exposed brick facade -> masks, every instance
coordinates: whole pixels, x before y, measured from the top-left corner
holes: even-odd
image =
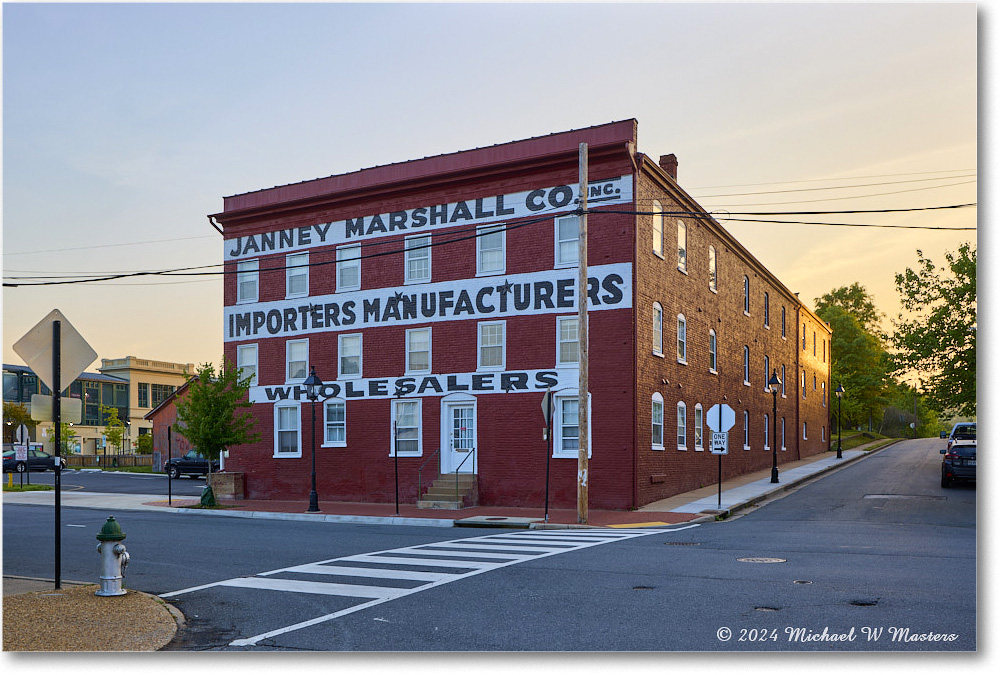
[[[675,157],[661,166],[635,150],[636,122],[628,121],[394,165],[226,198],[224,212],[213,216],[224,228],[226,241],[226,357],[238,361],[240,346],[256,345],[257,386],[252,392],[261,442],[231,450],[227,469],[246,472],[248,498],[304,498],[309,492],[311,405],[286,377],[286,343],[308,339],[308,364],[329,387],[325,392],[346,413],[344,427],[333,423],[326,439],[323,403],[317,403],[316,473],[321,500],[393,501],[398,467],[400,500],[412,503],[441,470],[455,470],[450,434],[472,433],[480,504],[538,506],[544,502],[547,449],[540,404],[547,384],[558,378],[559,417],[571,422],[577,368],[558,368],[559,320],[577,316],[568,280],[576,278],[576,266],[559,266],[557,219],[578,207],[566,197],[578,185],[578,143],[589,143],[588,263],[591,273],[590,341],[591,445],[589,504],[596,508],[633,508],[717,480],[718,461],[709,451],[710,430],[704,423],[702,448],[695,445],[695,410],[725,401],[738,413],[723,468],[726,477],[769,466],[772,454],[764,451],[764,415],[771,416],[772,396],[765,389],[765,355],[778,374],[786,367],[786,394],[778,397],[778,416],[786,418],[786,448],[779,451],[779,463],[822,451],[829,443],[829,407],[821,404],[821,388],[802,399],[798,384],[803,367],[829,390],[829,329],[677,185]],[[420,402],[419,450],[392,457],[394,398]],[[549,459],[551,506],[576,504],[576,453],[556,451]],[[472,226],[504,222],[503,270],[477,274],[477,243]],[[412,235],[431,235],[429,283],[406,283],[402,241]],[[336,248],[362,240],[360,291],[338,290]],[[479,325],[484,322],[503,322],[503,368],[492,369],[479,363]],[[430,327],[430,377],[407,373],[407,332]],[[308,296],[286,299],[286,261],[308,251]],[[238,303],[236,259],[259,261],[257,302]],[[361,380],[342,374],[339,336],[362,335]],[[647,215],[655,199],[669,215],[664,217],[662,257],[653,251],[653,216]],[[652,400],[663,398],[662,448],[653,448]],[[686,223],[686,272],[678,269],[677,221]],[[653,303],[662,309],[662,351],[654,355]],[[420,310],[429,297],[456,302],[454,312]],[[677,359],[677,315],[686,322],[686,359]],[[678,402],[686,404],[686,450],[678,447]],[[275,405],[288,406],[287,428],[278,439]],[[451,222],[417,223],[452,204]],[[717,289],[709,289],[709,246],[715,249]],[[718,363],[709,367],[709,330],[716,331]],[[409,376],[423,391],[393,391]],[[554,444],[573,437],[571,426],[555,430]],[[397,308],[411,301],[413,314],[389,312],[394,293]],[[384,229],[356,230],[359,218],[371,229],[381,213]],[[743,346],[749,355],[749,385],[744,385]],[[811,331],[827,352],[811,354]],[[743,444],[743,410],[749,418],[748,449]],[[801,350],[801,324],[807,325],[809,350]],[[471,412],[469,427],[463,419],[450,402]],[[749,312],[744,312],[744,276],[749,282]],[[809,425],[808,440],[802,441],[802,423]],[[770,319],[765,326],[765,293]]]

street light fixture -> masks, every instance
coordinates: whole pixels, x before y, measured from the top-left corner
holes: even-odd
[[[776,400],[778,391],[781,386],[781,381],[777,374],[775,369],[767,383],[773,397],[772,408],[773,439],[772,442],[772,460],[771,483],[775,484],[779,483],[777,464],[777,431]]]
[[[311,415],[312,419],[311,428],[311,452],[312,456],[311,475],[311,489],[309,497],[309,505],[307,509],[307,513],[314,513],[319,512],[318,501],[318,497],[316,487],[316,454],[315,431],[316,420],[315,409],[315,403],[319,396],[323,383],[315,372],[314,365],[311,369],[310,374],[303,383],[306,390],[307,399],[311,402]]]
[[[835,391],[836,396],[838,399],[838,442],[836,459],[842,459],[841,437],[842,425],[842,418],[841,414],[842,408],[841,399],[845,391],[842,385],[839,384]]]

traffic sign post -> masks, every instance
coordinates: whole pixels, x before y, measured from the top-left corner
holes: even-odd
[[[711,453],[718,456],[718,508],[721,509],[722,482],[722,455],[728,454],[728,432],[735,424],[735,411],[725,403],[713,405],[706,414],[706,423],[712,431]]]

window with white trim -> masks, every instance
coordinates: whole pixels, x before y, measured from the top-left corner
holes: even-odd
[[[654,302],[653,307],[653,354],[662,356],[662,340],[663,312],[662,307],[658,302]]]
[[[717,373],[717,337],[714,329],[710,329],[709,334],[709,368],[711,373]]]
[[[555,218],[555,267],[576,266],[579,260],[579,216],[571,215]]]
[[[286,273],[286,298],[304,297],[309,295],[309,256],[308,252],[288,254],[285,259]]]
[[[343,379],[352,379],[362,377],[363,365],[363,347],[362,334],[338,335],[338,378]]]
[[[743,416],[743,450],[750,450],[750,441],[749,418],[749,411],[744,409]]]
[[[749,278],[746,274],[744,277],[744,312],[747,316],[750,314],[750,282]]]
[[[405,249],[404,260],[404,284],[429,282],[431,278],[431,235],[426,235],[405,237],[404,245]]]
[[[431,344],[432,330],[429,326],[424,328],[410,329],[406,331],[406,373],[431,373]]]
[[[801,374],[801,394],[803,399],[805,399],[807,394],[806,387],[806,373],[804,369]]]
[[[290,340],[286,341],[286,382],[304,381],[307,376],[308,370],[308,339],[301,339],[299,340]]]
[[[822,427],[821,425],[821,441],[826,442],[825,426],[824,424]]]
[[[677,407],[677,449],[681,451],[687,451],[687,442],[686,405],[684,402],[678,402]]]
[[[654,254],[662,258],[663,256],[663,244],[664,224],[665,218],[662,206],[660,202],[654,200],[652,205],[653,217],[653,230],[652,235],[653,239],[652,244]]]
[[[237,303],[246,303],[257,302],[259,298],[259,262],[256,258],[252,260],[244,260],[237,263]]]
[[[702,404],[698,403],[695,407],[694,414],[694,429],[695,451],[704,451],[704,414]]]
[[[477,275],[503,274],[505,270],[505,225],[493,225],[477,227]]]
[[[575,365],[579,363],[579,342],[578,317],[557,317],[557,366],[570,365]]]
[[[787,450],[786,446],[785,423],[785,419],[783,416],[781,419],[781,445],[780,449],[783,451]]]
[[[237,345],[237,367],[239,368],[240,378],[250,378],[249,386],[254,386],[258,385],[257,376],[258,348],[257,344]]]
[[[786,369],[784,363],[781,367],[781,396],[786,399]]]
[[[579,401],[578,390],[568,389],[553,395],[553,458],[579,458]],[[593,417],[590,413],[592,397],[588,394],[588,412],[591,422],[588,428],[588,457],[593,456]]]
[[[503,370],[505,366],[505,321],[496,322],[479,322],[478,327],[478,345],[477,352],[478,356],[477,369],[482,370]]]
[[[825,380],[824,382],[821,382],[822,398],[822,407],[826,407],[827,403],[826,392]]]
[[[337,269],[337,292],[357,290],[361,289],[361,243],[343,245],[336,249]]]
[[[749,386],[750,384],[750,354],[748,346],[744,345],[743,350],[743,369],[744,379],[743,384]]]
[[[783,339],[786,338],[786,310],[785,306],[782,306],[781,311],[781,336]]]
[[[806,325],[804,322],[802,325],[802,348],[804,352],[807,348],[807,344]]]
[[[770,450],[769,439],[770,423],[769,416],[766,412],[764,415],[764,451]]]
[[[764,296],[764,327],[770,327],[769,308],[769,293],[765,291]]]
[[[803,440],[807,440],[807,423],[805,420],[803,423]]]
[[[392,435],[393,441],[389,456],[422,456],[422,412],[421,399],[405,399],[403,400],[394,400],[392,408]]]
[[[274,457],[301,457],[301,431],[299,422],[300,416],[300,407],[298,403],[281,403],[275,405],[274,410],[275,438]]]
[[[324,431],[323,447],[346,447],[346,401],[338,398],[332,398],[324,401],[323,407]]]
[[[813,331],[812,336],[812,352],[814,357],[817,356],[817,336],[815,331]]]
[[[682,220],[677,220],[677,262],[678,270],[686,273],[687,267],[687,232],[686,223]]]
[[[764,376],[763,380],[764,384],[764,391],[770,393],[769,380],[771,375],[770,370],[769,356],[765,354],[764,359]]]
[[[717,292],[717,269],[716,250],[714,246],[710,246],[709,249],[708,259],[709,275],[709,287],[712,292]]]
[[[663,397],[659,392],[655,392],[652,397],[652,450],[664,450],[663,427]]]
[[[677,319],[677,362],[686,364],[686,317],[682,314],[678,314]]]

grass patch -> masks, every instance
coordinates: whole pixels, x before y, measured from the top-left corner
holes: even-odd
[[[51,485],[37,484],[25,484],[22,487],[16,479],[13,485],[9,487],[6,481],[3,484],[3,492],[18,492],[41,491],[53,490],[55,488]]]

